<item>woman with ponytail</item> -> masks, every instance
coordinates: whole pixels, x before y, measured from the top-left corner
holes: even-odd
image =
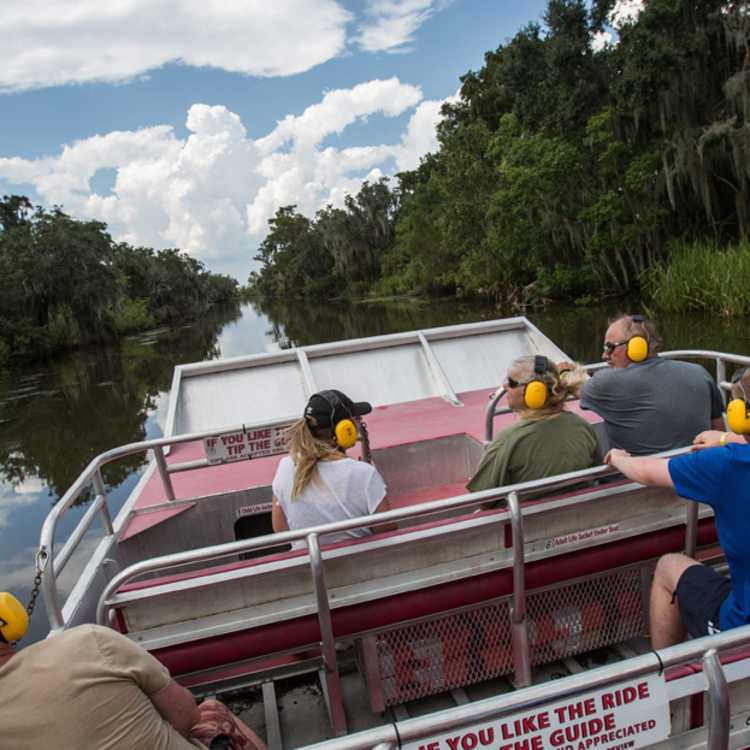
[[[356,437],[354,419],[370,412],[372,408],[368,402],[353,402],[340,391],[330,390],[314,394],[307,403],[303,417],[291,426],[288,436],[289,455],[281,460],[272,484],[273,492],[272,521],[275,532],[305,528],[389,510],[385,483],[376,469],[368,463],[349,458],[345,453]],[[353,538],[365,537],[376,531],[392,530],[393,524],[372,529],[365,527],[323,535],[321,543],[329,544]],[[294,542],[294,547],[304,548],[304,541]]]
[[[496,435],[467,487],[471,492],[538,479],[587,468],[601,463],[602,457],[597,437],[590,425],[580,417],[564,409],[564,401],[571,396],[577,396],[588,376],[580,365],[567,363],[557,366],[545,357],[523,356],[511,362],[504,385],[507,391],[508,405],[521,418]]]

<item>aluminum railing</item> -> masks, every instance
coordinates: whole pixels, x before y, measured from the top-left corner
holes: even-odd
[[[710,708],[708,726],[708,750],[727,750],[730,725],[730,707],[727,678],[718,657],[720,653],[750,645],[750,625],[717,634],[697,639],[615,663],[509,693],[454,707],[415,718],[411,718],[307,746],[300,750],[370,750],[401,747],[408,743],[425,741],[434,736],[485,721],[501,719],[562,700],[572,699],[579,695],[629,680],[652,675],[660,675],[665,669],[701,661],[706,681]]]
[[[712,350],[691,350],[674,350],[666,352],[660,352],[657,356],[669,359],[714,359],[716,369],[716,381],[722,391],[728,390],[731,386],[726,380],[726,365],[731,363],[746,366],[750,365],[750,357],[719,352]],[[513,411],[508,407],[497,409],[497,405],[506,393],[505,389],[500,386],[491,396],[485,414],[485,442],[491,442],[494,435],[494,417]],[[608,367],[607,362],[598,362],[582,366],[587,372],[591,372]]]
[[[106,490],[101,473],[102,467],[115,461],[152,450],[167,501],[174,501],[175,495],[171,479],[173,473],[211,466],[207,459],[171,464],[167,464],[164,451],[172,446],[197,441],[244,429],[259,429],[293,422],[294,416],[280,419],[267,420],[251,424],[157,439],[128,444],[103,453],[96,457],[55,505],[45,519],[40,536],[39,559],[45,563],[42,573],[42,590],[52,631],[64,627],[56,583],[57,579],[98,514],[101,518],[105,535],[112,535],[113,529]],[[94,500],[70,535],[58,556],[54,554],[56,531],[60,519],[74,504],[89,485],[93,485],[95,490]],[[715,359],[720,385],[726,388],[730,385],[725,382],[726,363],[750,365],[750,357],[706,350],[679,350],[659,354],[671,358],[688,358]],[[495,411],[496,404],[504,392],[501,388],[489,404],[486,419],[486,432],[491,440],[494,415],[510,410]],[[604,362],[585,366],[590,370],[606,366]],[[545,489],[554,486],[544,484],[539,487]]]
[[[206,459],[167,465],[164,450],[180,444],[194,442],[228,433],[248,429],[258,429],[292,423],[294,417],[281,420],[277,419],[255,423],[251,426],[239,425],[234,428],[227,428],[131,443],[105,452],[96,456],[49,512],[44,521],[40,535],[39,559],[44,562],[42,573],[42,589],[51,629],[56,630],[64,626],[57,589],[56,582],[75,550],[97,516],[101,517],[104,534],[111,536],[114,532],[106,489],[101,472],[103,467],[110,463],[135,455],[152,451],[161,479],[166,499],[174,502],[175,496],[170,474],[210,466]],[[71,533],[59,554],[55,556],[55,543],[57,527],[61,518],[76,502],[84,491],[92,484],[95,492],[93,501]]]
[[[459,509],[466,509],[492,501],[505,501],[509,512],[512,534],[514,591],[511,609],[512,653],[516,684],[520,686],[531,685],[531,656],[526,612],[525,557],[522,510],[519,503],[519,495],[544,489],[550,490],[572,484],[578,484],[581,480],[614,473],[610,467],[600,466],[553,477],[492,489],[387,512],[301,530],[289,531],[167,555],[136,563],[117,574],[104,588],[97,606],[97,623],[108,624],[110,609],[127,601],[128,594],[117,594],[118,589],[137,578],[183,565],[204,562],[285,543],[304,540],[307,544],[321,638],[323,662],[327,684],[332,725],[337,736],[346,731],[345,717],[337,666],[335,644],[331,620],[329,593],[325,581],[324,560],[319,547],[319,536],[325,533],[340,532],[364,526],[372,526]],[[149,597],[159,598],[160,592],[157,585],[152,591],[138,590],[139,603]],[[688,528],[692,518],[689,514],[686,518],[686,538],[696,538],[697,532]],[[689,447],[661,454],[664,458],[689,452]],[[198,578],[183,583],[187,587],[201,585]],[[615,493],[622,488],[605,486],[601,491]],[[498,520],[504,523],[506,519],[501,515]]]

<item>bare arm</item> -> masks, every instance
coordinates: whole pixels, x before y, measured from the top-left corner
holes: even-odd
[[[272,525],[274,532],[280,532],[289,530],[288,522],[284,512],[275,496],[272,497]]]
[[[632,457],[626,451],[618,449],[611,449],[605,458],[605,463],[617,469],[627,477],[642,484],[649,486],[667,487],[671,488],[674,486],[668,470],[668,461],[664,459],[647,457]]]
[[[398,529],[398,524],[395,522],[390,522],[388,523],[372,527],[371,530],[374,534]],[[391,508],[388,498],[386,496],[377,507],[374,513],[380,513],[389,511]]]
[[[699,450],[707,448],[717,447],[731,443],[747,444],[747,437],[730,432],[726,432],[722,430],[707,430],[700,433],[694,438],[693,445],[694,450]]]
[[[190,730],[200,719],[200,713],[193,695],[188,690],[171,679],[168,685],[150,697],[152,702],[164,719],[170,724],[183,736],[189,736]]]

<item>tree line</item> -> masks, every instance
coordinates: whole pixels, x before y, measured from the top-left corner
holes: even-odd
[[[156,250],[113,241],[102,222],[75,220],[56,207],[50,210],[35,206],[24,196],[4,196],[0,204],[0,363],[15,355],[37,356],[78,346],[112,340],[122,335],[168,323],[194,319],[216,304],[237,301],[237,282],[234,278],[209,273],[201,262],[176,249]]]
[[[615,0],[550,0],[541,25],[531,22],[507,42],[486,54],[482,69],[464,74],[458,102],[445,106],[438,130],[439,151],[424,158],[417,169],[365,186],[340,209],[329,206],[309,220],[289,205],[278,210],[257,256],[261,268],[250,276],[250,286],[263,296],[332,297],[411,293],[485,295],[504,302],[528,302],[543,298],[592,300],[648,289],[649,273],[667,263],[675,250],[696,242],[710,251],[750,237],[750,4],[745,0],[648,0],[638,18],[620,29],[618,43],[594,49],[591,36],[604,30]]]

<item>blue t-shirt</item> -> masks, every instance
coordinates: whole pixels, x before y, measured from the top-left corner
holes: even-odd
[[[732,586],[731,592],[722,604],[720,612],[720,628],[724,630],[750,623],[750,508],[744,506],[750,495],[750,446],[732,444],[725,447],[709,449],[671,459],[668,463],[668,469],[677,492],[680,496],[708,504],[714,511],[718,538],[727,558]]]

